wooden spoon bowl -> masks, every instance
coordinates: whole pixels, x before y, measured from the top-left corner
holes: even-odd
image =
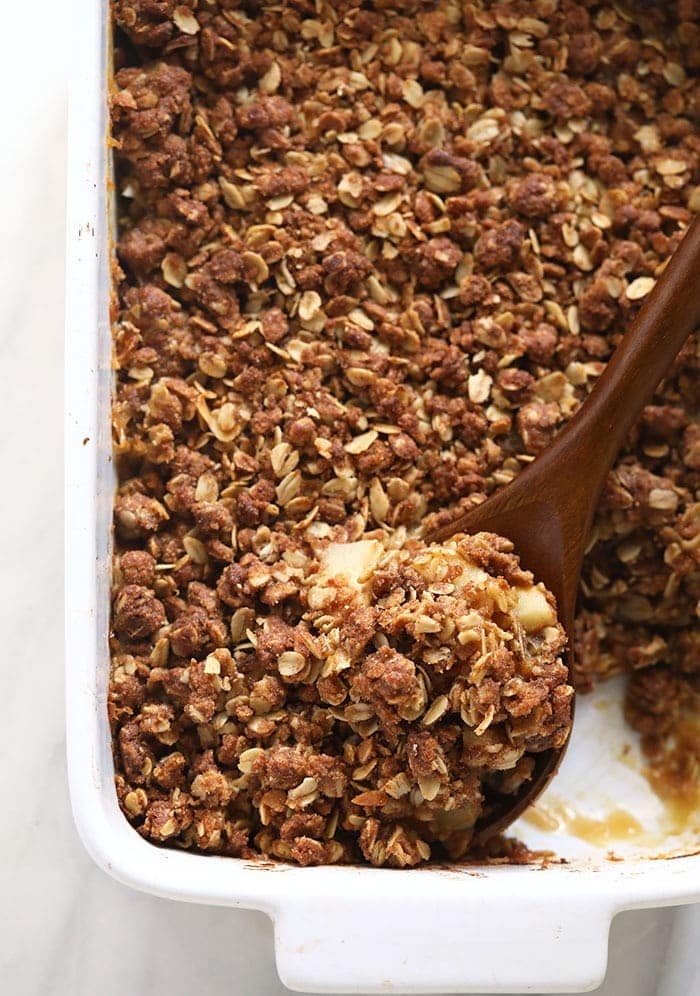
[[[429,542],[440,542],[459,532],[490,531],[511,539],[523,565],[556,596],[559,618],[568,634],[567,664],[573,673],[573,623],[582,563],[595,512],[607,476],[633,423],[647,404],[691,331],[700,324],[700,217],[694,217],[679,248],[670,259],[587,400],[550,446],[507,487],[424,538]],[[519,793],[503,798],[477,827],[476,839],[482,841],[506,828],[543,791],[556,771],[567,745],[537,754],[535,772]]]

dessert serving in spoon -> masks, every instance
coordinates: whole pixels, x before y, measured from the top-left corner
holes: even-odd
[[[421,798],[402,801],[410,789],[388,771],[384,789],[360,794],[352,801],[362,808],[395,808],[404,821],[410,813],[452,856],[504,829],[543,791],[561,761],[571,727],[573,688],[568,679],[573,661],[573,621],[581,566],[596,507],[607,475],[631,427],[700,318],[700,221],[695,218],[588,399],[552,444],[506,488],[419,540],[410,540],[399,550],[386,550],[374,539],[328,547],[318,579],[311,579],[309,624],[317,628],[323,614],[341,624],[326,628],[337,644],[330,654],[350,655],[343,666],[354,664],[350,634],[374,626],[385,644],[364,659],[350,687],[358,725],[378,722],[396,738],[407,735],[408,766],[416,776]],[[430,731],[448,712],[460,714],[463,724],[460,758],[475,775],[470,781],[461,762],[454,774],[449,764],[450,733],[435,737]],[[364,823],[363,834],[371,836],[372,819]],[[429,673],[430,695],[421,676]]]
[[[475,535],[458,534],[436,544],[409,537],[400,547],[375,539],[330,544],[321,552],[319,573],[308,577],[307,608],[298,634],[313,633],[323,661],[315,686],[323,700],[335,704],[337,716],[359,739],[359,764],[353,773],[351,827],[356,819],[362,851],[373,864],[409,864],[414,847],[425,861],[436,843],[452,859],[461,858],[474,841],[475,829],[488,823],[502,800],[518,796],[536,773],[536,757],[563,747],[570,731],[573,690],[562,657],[567,635],[557,619],[554,597],[521,568],[510,540],[483,531]],[[403,828],[405,862],[386,837],[386,823]],[[291,669],[305,666],[301,652],[285,659]]]

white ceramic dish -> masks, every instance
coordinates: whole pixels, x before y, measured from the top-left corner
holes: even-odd
[[[322,992],[562,992],[594,988],[604,978],[610,920],[621,909],[677,904],[700,899],[700,831],[671,835],[664,828],[664,811],[635,767],[621,757],[624,742],[633,740],[620,719],[614,683],[579,705],[574,741],[551,793],[579,811],[604,817],[615,805],[634,813],[649,833],[614,848],[623,861],[609,861],[606,848],[595,848],[564,832],[546,833],[524,823],[517,829],[530,846],[547,847],[570,860],[567,865],[396,871],[354,867],[300,869],[159,849],[140,838],[121,815],[116,803],[105,703],[108,669],[107,641],[111,502],[113,489],[109,423],[110,383],[108,167],[106,147],[107,1],[77,0],[74,20],[74,74],[70,109],[66,375],[67,591],[67,712],[70,791],[78,830],[94,861],[125,884],[168,898],[264,911],[274,919],[276,958],[281,979],[292,989]]]

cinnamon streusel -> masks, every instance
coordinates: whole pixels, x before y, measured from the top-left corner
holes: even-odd
[[[116,278],[114,445],[118,468],[110,706],[120,804],[140,833],[156,842],[234,855],[271,854],[304,863],[360,860],[406,866],[429,858],[429,840],[460,856],[469,840],[444,834],[432,812],[421,829],[405,807],[455,798],[455,809],[473,811],[490,755],[506,749],[491,725],[504,707],[473,688],[447,686],[429,640],[368,647],[375,622],[353,622],[353,665],[325,675],[312,629],[320,620],[308,583],[331,544],[381,542],[397,561],[375,593],[389,601],[423,525],[435,526],[513,479],[550,441],[586,396],[700,204],[697,115],[700,12],[695,0],[630,6],[559,0],[352,2],[205,0],[114,0],[116,68],[111,101],[119,201]],[[697,345],[691,337],[609,476],[584,568],[575,640],[579,688],[618,671],[630,671],[628,716],[660,757],[678,719],[697,704],[700,657],[700,446]],[[502,780],[524,774],[516,749]]]

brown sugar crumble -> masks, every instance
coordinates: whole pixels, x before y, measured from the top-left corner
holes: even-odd
[[[633,6],[551,0],[528,2],[239,0],[114,0],[115,72],[111,100],[119,211],[116,276],[114,447],[118,465],[110,706],[120,804],[129,820],[149,841],[239,857],[261,854],[305,864],[364,861],[401,867],[468,852],[471,827],[494,791],[511,792],[529,773],[530,755],[566,735],[570,697],[555,617],[529,633],[513,592],[533,587],[506,543],[491,536],[458,538],[450,555],[421,545],[420,534],[507,484],[545,448],[586,396],[699,206],[700,10],[695,0]],[[677,722],[698,707],[700,664],[700,439],[697,340],[691,336],[608,478],[584,567],[575,635],[576,685],[586,691],[599,678],[628,671],[627,715],[661,772],[665,755],[682,784],[697,775],[697,762],[679,757]],[[368,571],[331,570],[333,552],[378,552]],[[459,581],[456,557],[488,576],[477,584]]]

